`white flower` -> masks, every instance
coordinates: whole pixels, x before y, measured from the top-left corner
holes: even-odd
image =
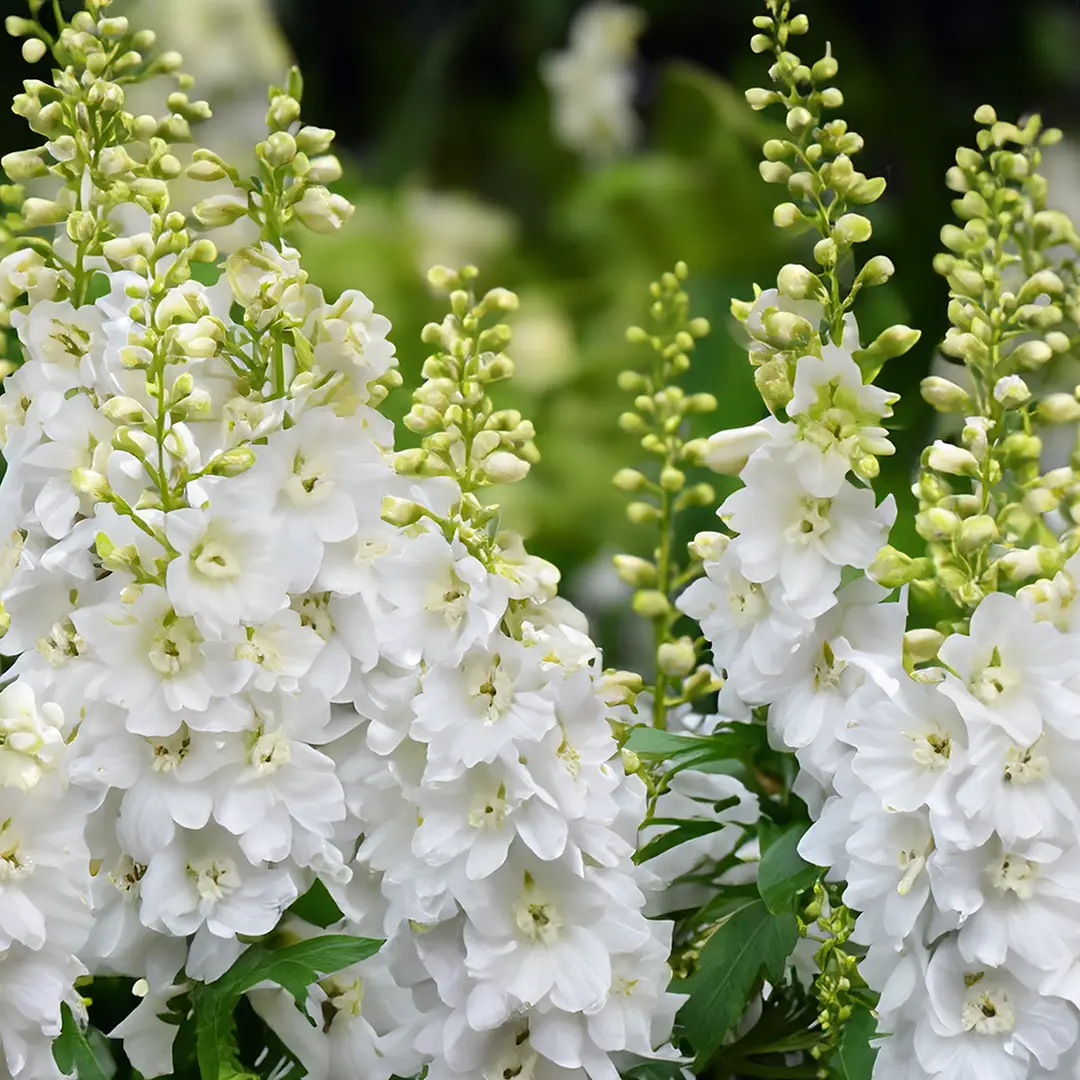
[[[634,81],[630,65],[634,44],[644,25],[643,15],[638,9],[604,0],[595,0],[576,14],[572,24],[570,46],[566,51],[543,58],[541,72],[553,95],[555,134],[565,145],[595,160],[603,160],[629,148],[637,138],[639,122],[632,109]]]
[[[935,900],[944,911],[956,911],[963,921],[956,942],[964,959],[995,967],[1004,966],[1010,953],[1044,971],[1059,969],[1065,960],[1076,955],[1080,947],[1080,849],[1072,845],[1068,850],[1036,840],[1006,846],[995,836],[983,847],[970,851],[938,850],[930,859],[930,876]]]
[[[851,766],[856,775],[877,794],[889,809],[912,812],[925,804],[945,812],[948,796],[947,780],[961,774],[965,766],[966,732],[954,705],[937,687],[900,678],[898,693],[886,694],[871,682],[850,701],[851,724],[841,737],[856,750]]]
[[[792,399],[786,411],[796,425],[797,437],[792,437],[790,453],[801,483],[809,493],[817,497],[831,497],[839,491],[849,468],[863,476],[867,457],[886,455],[895,452],[886,430],[877,421],[892,415],[892,405],[900,396],[863,383],[861,371],[847,349],[833,345],[825,345],[821,357],[805,356],[797,360]]]
[[[395,558],[380,561],[381,592],[393,609],[384,616],[385,625],[380,627],[381,643],[388,658],[408,668],[421,661],[456,664],[471,645],[487,639],[505,610],[508,591],[504,582],[494,578],[456,539],[452,544],[433,532],[426,532],[412,539]]]
[[[208,632],[232,626],[263,621],[287,605],[286,589],[293,572],[290,562],[304,557],[301,552],[289,552],[279,541],[271,520],[251,517],[244,505],[233,503],[228,487],[217,487],[207,510],[179,509],[165,515],[165,532],[180,555],[169,563],[165,585],[177,615],[192,617]]]
[[[526,649],[507,637],[495,636],[489,643],[466,652],[458,668],[436,668],[425,677],[421,690],[413,705],[416,717],[410,729],[413,738],[429,744],[426,776],[431,780],[449,780],[481,762],[490,763],[504,755],[514,762],[523,744],[535,743],[555,726],[555,703],[544,691],[546,681],[534,650]]]
[[[964,961],[954,940],[939,945],[929,963],[926,974],[927,1014],[915,1031],[915,1049],[920,1063],[930,1074],[965,1080],[980,1080],[987,1077],[1023,1080],[1033,1060],[1053,1071],[1062,1055],[1077,1040],[1077,1018],[1068,1004],[1027,989],[1003,969],[990,969]]]
[[[1069,729],[1069,720],[1080,710],[1076,696],[1062,685],[1071,673],[1070,662],[1074,654],[1073,642],[1048,623],[1036,623],[1028,610],[1018,599],[1003,593],[992,593],[983,600],[971,618],[969,635],[951,635],[939,649],[940,660],[955,672],[941,686],[941,691],[953,699],[966,721],[999,724],[1014,740],[1031,744],[1041,735],[1044,722]]]
[[[775,450],[767,448],[758,451],[742,472],[745,487],[729,496],[718,512],[731,528],[740,534],[739,555],[741,572],[748,580],[763,583],[779,576],[786,598],[792,604],[819,602],[838,587],[843,566],[867,567],[883,543],[895,515],[895,505],[890,496],[876,508],[872,492],[845,482],[834,497],[822,498],[809,495]]]
[[[179,831],[174,842],[153,854],[141,879],[141,917],[144,924],[184,937],[203,929],[215,938],[231,940],[237,935],[257,936],[271,932],[286,907],[297,897],[297,886],[287,868],[266,868],[250,864],[231,835],[220,828],[207,827],[195,832]]]
[[[40,781],[44,773],[56,765],[64,751],[65,743],[63,732],[64,719],[62,711],[55,703],[45,702],[38,706],[33,690],[26,684],[16,680],[0,691],[0,788],[12,787],[27,793]]]

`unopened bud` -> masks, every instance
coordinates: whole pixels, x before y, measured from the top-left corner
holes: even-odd
[[[384,496],[382,503],[382,518],[391,524],[400,527],[406,527],[416,523],[424,516],[424,508],[419,504],[413,501],[393,496]]]
[[[613,479],[613,484],[621,491],[628,493],[634,493],[644,490],[648,482],[645,476],[637,470],[626,468],[618,470]]]
[[[1073,394],[1061,392],[1049,394],[1041,400],[1036,409],[1036,414],[1039,420],[1047,424],[1071,423],[1080,419],[1080,403]]]
[[[931,628],[918,628],[907,631],[903,638],[903,648],[905,654],[913,664],[924,663],[934,659],[945,639],[944,635]]]
[[[644,589],[636,592],[633,598],[632,605],[634,612],[643,618],[652,619],[664,618],[670,611],[670,604],[666,596],[660,591],[653,589]]]
[[[746,427],[721,431],[709,437],[703,460],[705,465],[715,472],[726,475],[737,476],[742,470],[750,456],[758,449],[770,441],[771,436],[765,425],[759,424]]]
[[[664,674],[674,677],[682,677],[688,675],[694,668],[697,659],[696,652],[690,639],[684,637],[675,642],[662,643],[657,651],[657,658],[660,669]]]
[[[647,588],[653,586],[657,579],[657,570],[654,564],[644,559],[631,555],[619,554],[614,556],[613,561],[620,579],[624,582],[636,588]]]
[[[968,394],[963,388],[949,380],[938,376],[928,376],[923,379],[920,385],[921,395],[933,408],[940,412],[966,412],[970,405],[970,398]]]
[[[965,554],[969,554],[979,550],[998,539],[999,535],[997,526],[993,518],[984,514],[980,514],[964,519],[961,523],[956,539],[958,549]]]
[[[246,471],[255,463],[256,457],[255,452],[248,446],[238,446],[224,451],[214,457],[211,462],[210,471],[212,475],[227,477],[237,476]]]
[[[800,300],[813,296],[822,290],[822,284],[818,276],[800,264],[786,264],[778,274],[777,282],[778,292],[795,300]]]
[[[1001,377],[996,383],[993,390],[993,397],[1006,408],[1017,408],[1027,403],[1031,398],[1031,391],[1021,376],[1017,375],[1010,375]]]

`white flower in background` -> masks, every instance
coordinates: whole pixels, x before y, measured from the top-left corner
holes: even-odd
[[[639,9],[605,0],[595,0],[576,13],[570,28],[570,40],[566,51],[544,57],[541,66],[541,73],[552,95],[554,132],[559,141],[592,161],[604,161],[630,149],[639,137],[640,123],[633,109],[635,82],[633,67],[635,44],[644,27],[644,15]]]

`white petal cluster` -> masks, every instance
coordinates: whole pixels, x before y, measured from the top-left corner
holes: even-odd
[[[345,931],[390,939],[380,954],[312,988],[313,1028],[290,1001],[260,990],[252,1000],[314,1077],[469,1076],[616,1077],[612,1054],[650,1055],[667,1040],[679,998],[666,994],[671,925],[645,919],[642,885],[631,859],[645,788],[620,768],[584,619],[554,593],[555,571],[514,544],[468,546],[453,524],[462,493],[450,479],[407,481],[393,471],[393,426],[376,411],[395,363],[386,321],[355,291],[330,304],[306,279],[294,251],[263,245],[236,253],[216,286],[111,270],[105,297],[82,308],[33,293],[53,289],[23,252],[0,269],[32,302],[15,320],[27,361],[8,381],[0,406],[7,471],[0,487],[5,652],[19,655],[0,700],[0,1038],[9,1072],[35,1080],[55,1075],[47,1040],[59,1032],[61,1001],[81,1009],[71,983],[82,971],[133,976],[143,1001],[117,1029],[133,1065],[147,1078],[170,1073],[174,1027],[159,1018],[191,981],[219,978],[251,940],[278,928],[285,910],[319,878],[342,907]],[[382,518],[386,496],[418,501],[430,515],[403,529]],[[263,386],[251,376],[264,340],[276,341]]]
[[[700,535],[696,541],[708,574],[684,593],[680,606],[700,621],[728,678],[724,694],[732,712],[742,705],[766,705],[773,744],[796,751],[801,768],[798,786],[817,820],[800,843],[800,854],[846,884],[843,902],[860,913],[852,939],[869,950],[860,971],[881,997],[877,1012],[882,1038],[873,1076],[885,1080],[1073,1077],[1080,1066],[1080,858],[1077,778],[1080,774],[1080,671],[1075,604],[1080,561],[1076,557],[1054,578],[1023,588],[1018,596],[990,593],[975,610],[968,633],[949,636],[938,650],[940,666],[907,675],[903,665],[904,603],[881,603],[886,591],[862,576],[841,585],[843,567],[866,570],[891,522],[891,513],[847,477],[849,469],[858,475],[864,452],[882,453],[871,414],[886,415],[884,395],[873,399],[839,349],[798,363],[789,423],[770,420],[714,444],[714,455],[740,468],[745,485],[722,506],[719,514],[738,536]]]
[[[968,634],[948,637],[938,652],[943,667],[919,673],[922,683],[903,678],[897,694],[887,696],[870,684],[850,699],[844,740],[852,749],[820,818],[804,839],[801,852],[848,882],[844,901],[861,911],[854,938],[870,948],[862,973],[881,994],[879,1030],[892,1034],[882,1042],[875,1077],[1042,1077],[1075,1075],[1080,1017],[1080,847],[1077,843],[1080,700],[1076,697],[1078,641],[1066,614],[1078,567],[1075,557],[1055,579],[1024,588],[1019,597],[990,593],[975,610]]]
[[[902,605],[879,603],[886,591],[863,579],[841,585],[844,568],[868,568],[885,540],[896,513],[891,497],[877,505],[872,491],[849,475],[864,456],[867,442],[878,437],[880,418],[888,415],[893,396],[863,384],[858,367],[848,351],[834,346],[798,360],[789,422],[771,418],[729,440],[713,438],[713,464],[740,473],[744,485],[725,501],[717,513],[735,536],[703,532],[693,542],[707,573],[680,596],[679,608],[699,622],[713,649],[715,666],[726,674],[720,705],[729,716],[746,715],[749,707],[769,704],[769,734],[775,748],[795,750],[801,763],[800,795],[819,806],[845,753],[838,739],[845,725],[847,699],[866,682],[894,685],[905,613]]]
[[[632,65],[636,41],[644,26],[644,14],[637,8],[608,0],[594,0],[575,15],[571,24],[569,45],[564,51],[544,57],[540,71],[553,97],[553,130],[560,143],[594,161],[603,161],[631,148],[638,138],[640,122],[633,109],[635,79]]]

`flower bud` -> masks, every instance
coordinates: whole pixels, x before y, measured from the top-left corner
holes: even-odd
[[[512,483],[523,479],[527,474],[530,467],[529,462],[508,451],[496,451],[483,460],[482,471],[489,481],[496,484],[505,483]]]
[[[731,539],[727,535],[714,531],[701,531],[687,545],[690,554],[705,563],[717,562],[727,549]]]
[[[807,268],[799,264],[786,264],[778,274],[777,282],[778,292],[794,300],[800,300],[812,297],[822,290],[823,286],[819,278]]]
[[[1032,370],[1040,367],[1048,361],[1053,355],[1053,349],[1043,340],[1030,340],[1017,347],[1009,356],[1013,363],[1024,369]]]
[[[200,159],[192,162],[187,169],[187,176],[194,180],[207,182],[217,181],[226,177],[226,171],[218,164],[212,160]]]
[[[670,603],[663,593],[654,589],[645,589],[637,591],[633,598],[632,605],[634,612],[643,618],[652,619],[659,619],[665,617],[670,611]]]
[[[150,419],[141,403],[135,399],[123,396],[115,396],[106,401],[103,407],[104,414],[110,422],[120,424],[144,424]]]
[[[963,388],[947,379],[936,376],[928,376],[921,381],[920,389],[923,399],[939,412],[966,412],[970,405],[970,398],[968,394]]]
[[[277,167],[290,163],[297,155],[297,144],[293,136],[284,131],[278,131],[270,134],[263,144],[262,142],[264,160],[272,167]]]
[[[321,184],[333,183],[340,179],[343,174],[342,166],[338,158],[334,155],[321,155],[310,160],[305,176],[309,180]]]
[[[644,490],[648,482],[645,476],[637,470],[626,468],[618,470],[613,479],[613,484],[621,491],[628,493],[634,493]]]
[[[926,559],[914,559],[890,545],[886,545],[878,553],[867,572],[868,576],[886,588],[898,588],[908,583],[929,569]]]
[[[11,180],[18,183],[48,174],[48,168],[42,159],[40,149],[13,152],[4,155],[0,160],[0,165]]]
[[[424,516],[424,508],[419,504],[413,501],[393,496],[384,496],[382,503],[382,518],[391,524],[400,527],[406,527],[416,523]]]
[[[627,518],[632,524],[639,525],[649,524],[659,519],[661,515],[659,508],[652,504],[642,501],[636,501],[629,504],[626,509]]]
[[[935,507],[916,513],[915,522],[916,531],[924,539],[931,542],[944,542],[950,540],[958,532],[961,522],[960,517],[952,511],[941,507]]]
[[[993,518],[985,514],[979,514],[962,520],[956,539],[957,547],[963,554],[970,554],[996,541],[999,537],[998,528]]]
[[[297,147],[300,152],[310,156],[320,155],[326,153],[332,144],[335,137],[334,130],[305,125],[297,133],[295,137]]]
[[[1071,423],[1080,419],[1080,403],[1073,394],[1061,392],[1049,394],[1038,403],[1036,414],[1039,420],[1047,424]]]
[[[665,675],[675,677],[683,677],[689,674],[694,668],[697,659],[696,652],[690,639],[684,637],[675,642],[662,643],[657,651],[658,666]]]
[[[233,477],[241,474],[254,465],[256,458],[254,451],[248,446],[238,446],[224,451],[216,455],[212,460],[209,471],[213,476]]]
[[[354,208],[344,197],[332,193],[320,184],[305,189],[301,198],[293,207],[293,213],[307,227],[316,233],[323,234],[333,233],[344,225],[353,214]]]
[[[870,221],[864,215],[849,213],[841,216],[834,224],[831,235],[838,245],[847,247],[851,245],[868,241],[872,234],[872,227]]]
[[[905,632],[903,639],[903,647],[904,653],[910,660],[914,664],[927,662],[936,658],[940,647],[944,642],[945,636],[936,630],[929,628],[917,628]]]
[[[26,228],[36,228],[59,223],[64,220],[67,215],[66,210],[56,202],[42,198],[32,197],[26,199],[22,206],[22,212]]]
[[[866,287],[874,287],[883,284],[889,280],[895,271],[894,265],[890,259],[883,255],[878,255],[871,258],[860,270],[856,280]]]
[[[771,436],[764,423],[751,426],[721,431],[714,434],[707,439],[707,448],[703,458],[703,463],[713,471],[721,474],[736,476],[740,474],[751,454],[771,440]]]
[[[29,64],[34,64],[41,60],[45,55],[48,50],[45,42],[38,38],[31,38],[25,39],[21,47],[22,58]]]
[[[632,555],[618,554],[612,558],[620,580],[636,588],[647,588],[655,585],[657,578],[657,570],[654,564],[644,559]]]
[[[1018,375],[1010,375],[1000,378],[996,383],[993,390],[993,397],[1006,408],[1017,408],[1027,403],[1031,398],[1031,392],[1023,378]]]
[[[266,115],[266,125],[272,131],[281,131],[299,119],[301,111],[300,103],[294,98],[286,94],[281,94],[273,99]]]
[[[195,204],[193,214],[200,223],[211,228],[231,225],[248,213],[247,199],[234,194],[221,194],[212,196]]]

